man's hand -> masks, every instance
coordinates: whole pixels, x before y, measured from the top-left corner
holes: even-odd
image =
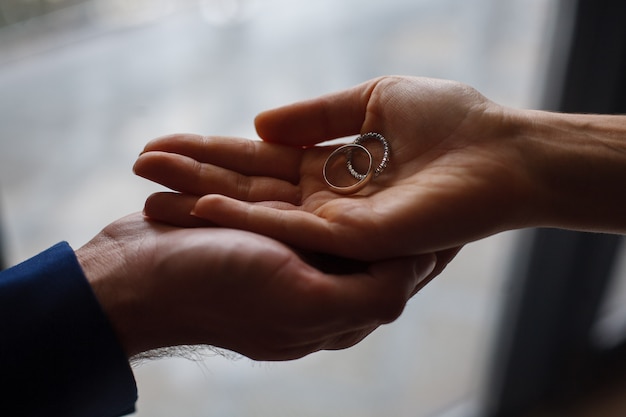
[[[78,251],[77,256],[100,302],[111,321],[128,356],[159,347],[195,344],[207,344],[232,350],[258,360],[285,360],[297,358],[322,349],[342,349],[357,343],[377,327],[398,317],[408,299],[426,282],[440,272],[447,260],[430,255],[367,264],[342,262],[319,255],[298,253],[281,243],[249,232],[217,228],[197,228],[181,229],[150,221],[137,213],[114,222]],[[192,206],[178,207],[189,212]]]

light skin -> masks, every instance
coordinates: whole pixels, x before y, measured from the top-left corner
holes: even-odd
[[[399,317],[408,299],[445,266],[446,261],[433,255],[414,256],[369,263],[357,263],[296,251],[272,239],[245,231],[219,228],[179,228],[148,220],[139,213],[121,219],[109,225],[91,241],[76,251],[77,257],[124,350],[129,357],[158,348],[185,345],[210,345],[231,350],[256,360],[290,360],[324,349],[344,349],[357,343],[379,326]],[[187,214],[193,206],[181,207]]]
[[[505,230],[542,226],[616,233],[626,233],[626,116],[576,115],[507,108],[491,101],[472,88],[457,82],[411,77],[383,77],[340,92],[264,112],[255,121],[258,134],[263,141],[191,135],[173,135],[151,141],[135,164],[135,172],[180,193],[157,193],[146,202],[145,213],[155,219],[186,226],[209,223],[256,232],[301,248],[364,260],[374,260],[425,253],[452,253],[463,245]],[[324,141],[373,131],[385,135],[391,146],[390,163],[384,172],[358,193],[346,196],[333,193],[324,182],[321,171],[326,158],[337,145],[320,146]],[[173,208],[194,203],[193,216]]]

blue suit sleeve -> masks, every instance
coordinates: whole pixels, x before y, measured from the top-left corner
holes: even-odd
[[[125,415],[134,411],[137,394],[136,384],[128,361],[77,260],[73,251],[67,243],[60,243],[27,261],[0,273],[0,415],[41,416],[76,416],[105,417]]]

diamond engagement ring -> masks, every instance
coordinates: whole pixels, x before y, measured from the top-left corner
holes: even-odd
[[[370,140],[378,140],[382,144],[383,148],[383,153],[382,158],[380,163],[377,167],[374,172],[374,176],[378,176],[387,166],[389,161],[390,146],[386,139],[379,133],[369,132],[358,137],[353,143],[361,146],[363,142]],[[352,175],[352,176],[358,180],[360,180],[365,177],[366,174],[362,174],[356,171],[353,166],[351,156],[349,156],[346,163],[348,170]]]

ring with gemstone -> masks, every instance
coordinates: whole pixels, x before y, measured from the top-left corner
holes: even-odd
[[[390,146],[387,140],[380,133],[370,132],[359,136],[353,143],[359,145],[368,140],[372,139],[377,140],[382,144],[383,150],[383,155],[381,161],[374,171],[374,176],[378,176],[387,166],[389,162]],[[352,158],[350,154],[347,159],[346,164],[348,170],[354,178],[359,180],[363,178],[366,174],[358,173],[353,166]]]

